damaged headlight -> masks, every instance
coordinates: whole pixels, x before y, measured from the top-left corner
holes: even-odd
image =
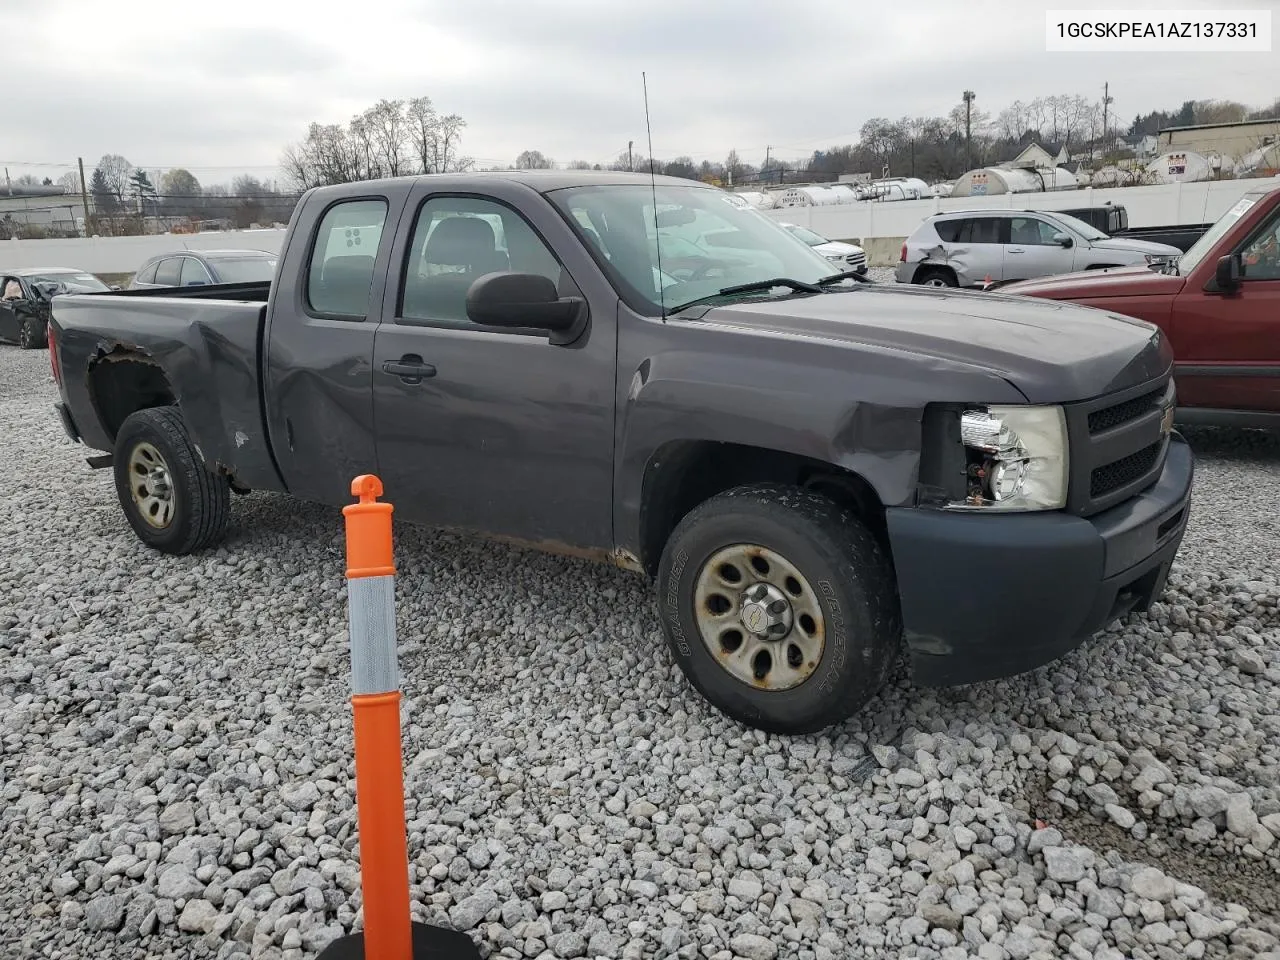
[[[1060,406],[1010,406],[969,408],[961,414],[960,433],[966,456],[966,497],[952,507],[1018,511],[1059,509],[1066,505],[1068,485],[1068,448],[1065,414]]]

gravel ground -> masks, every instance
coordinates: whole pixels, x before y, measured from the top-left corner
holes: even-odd
[[[1011,680],[940,692],[917,689],[899,675],[863,718],[817,737],[777,739],[728,723],[695,696],[667,655],[646,587],[630,575],[573,561],[401,527],[397,546],[413,894],[417,918],[469,931],[489,957],[653,958],[1169,958],[1280,957],[1280,586],[1277,563],[1280,441],[1255,434],[1198,432],[1199,473],[1189,533],[1165,601],[1048,668]],[[46,355],[0,346],[0,430],[5,439],[0,527],[0,934],[6,957],[307,958],[359,919],[340,512],[266,494],[236,499],[226,547],[196,558],[165,558],[144,549],[126,529],[106,471],[90,471],[55,421]]]

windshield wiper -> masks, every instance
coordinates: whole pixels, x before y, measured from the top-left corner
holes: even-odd
[[[680,304],[670,308],[671,312],[678,312],[692,306],[711,301],[721,296],[730,296],[738,294],[767,291],[775,287],[788,287],[795,292],[821,293],[823,289],[820,285],[787,278],[774,278],[722,288],[715,293]]]
[[[865,283],[873,282],[863,274],[859,272],[850,270],[834,274],[823,278],[817,281],[818,285],[823,287],[847,279],[853,279]]]

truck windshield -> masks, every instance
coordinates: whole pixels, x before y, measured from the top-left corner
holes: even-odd
[[[579,233],[632,308],[649,315],[661,315],[663,310],[710,296],[724,289],[783,277],[807,285],[834,274],[831,263],[775,221],[749,207],[738,206],[720,189],[695,185],[685,186],[629,184],[573,187],[550,191],[547,195]],[[656,279],[658,269],[676,282],[664,285],[660,295]]]
[[[1195,269],[1224,235],[1234,226],[1237,221],[1266,194],[1261,191],[1255,191],[1244,196],[1200,237],[1177,261],[1178,273],[1185,276]]]
[[[66,272],[61,272],[31,277],[31,282],[42,282],[55,284],[60,288],[59,292],[72,293],[82,293],[109,292],[110,288],[97,277],[88,273]]]

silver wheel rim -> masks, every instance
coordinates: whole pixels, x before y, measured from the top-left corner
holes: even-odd
[[[825,645],[825,622],[818,597],[799,570],[778,552],[756,544],[734,544],[714,553],[698,571],[693,597],[695,620],[703,643],[722,668],[739,681],[759,690],[780,691],[794,688],[809,679],[820,665]]]
[[[151,443],[141,442],[134,446],[128,462],[128,473],[131,497],[141,516],[147,524],[157,529],[164,529],[170,524],[174,511],[174,497],[171,476],[168,465],[157,449]]]
[[[925,285],[936,287],[944,287],[949,286],[943,279],[935,276],[936,277],[931,277],[925,281]]]
[[[19,335],[20,345],[24,347],[29,347],[33,345],[35,341],[35,332],[30,321],[25,319],[20,323],[20,331]]]

